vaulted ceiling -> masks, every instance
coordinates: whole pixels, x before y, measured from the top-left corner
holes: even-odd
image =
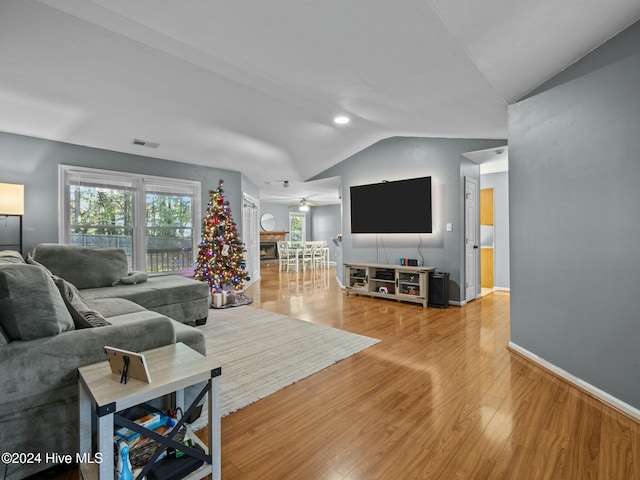
[[[0,131],[240,171],[261,188],[261,197],[268,199],[285,178],[296,185],[381,139],[396,136],[507,138],[507,106],[640,18],[639,0],[474,0],[280,0],[260,1],[180,0],[0,0]],[[156,149],[134,145],[133,138],[160,144]],[[347,115],[351,121],[345,125],[333,124],[335,115]]]

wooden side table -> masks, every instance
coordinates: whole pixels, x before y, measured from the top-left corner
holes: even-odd
[[[186,478],[199,479],[210,474],[213,480],[219,480],[221,476],[220,449],[221,422],[220,417],[220,383],[221,367],[214,365],[214,360],[204,356],[182,343],[177,343],[144,352],[152,383],[148,384],[131,378],[126,384],[121,384],[119,375],[113,374],[107,361],[79,368],[79,412],[80,420],[79,431],[80,443],[79,450],[80,456],[85,462],[80,464],[80,472],[83,479],[113,480],[114,476],[114,458],[113,453],[114,421],[133,429],[141,427],[118,416],[118,412],[165,395],[175,393],[176,407],[181,407],[184,413],[183,420],[201,397],[208,392],[208,416],[209,428],[208,449],[205,453],[205,464]],[[206,381],[206,386],[190,407],[184,410],[184,388]],[[92,417],[95,413],[97,420],[97,451],[92,451]],[[169,439],[157,438],[165,445],[177,447],[184,451],[194,450],[179,445]],[[145,431],[144,435],[154,438],[155,432]],[[182,419],[173,429],[181,427]],[[96,457],[98,451],[102,458]]]

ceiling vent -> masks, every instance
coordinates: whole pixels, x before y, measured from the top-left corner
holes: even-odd
[[[136,139],[132,139],[132,144],[140,146],[142,146],[150,148],[157,148],[159,147],[159,143],[150,142],[142,140]]]

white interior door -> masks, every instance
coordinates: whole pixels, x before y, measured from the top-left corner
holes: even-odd
[[[476,180],[465,176],[465,281],[465,299],[467,302],[475,299],[477,295],[479,246],[478,237],[477,201],[478,193],[478,184]]]
[[[243,242],[246,250],[245,257],[246,270],[251,280],[245,283],[245,288],[260,278],[260,249],[259,226],[259,205],[257,201],[247,194],[243,193]]]

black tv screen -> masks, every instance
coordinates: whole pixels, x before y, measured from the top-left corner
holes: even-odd
[[[431,176],[411,179],[350,187],[351,213],[351,233],[432,233],[431,182]]]

